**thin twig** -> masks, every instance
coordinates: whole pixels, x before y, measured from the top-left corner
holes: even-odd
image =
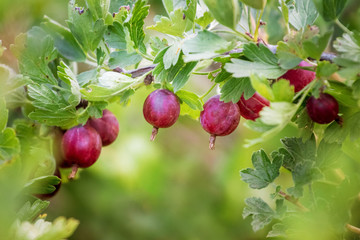
[[[346,224],[346,227],[349,231],[354,233],[360,235],[360,228],[354,226],[350,224]]]
[[[305,212],[309,212],[309,209],[302,205],[298,200],[298,199],[295,198],[289,195],[282,191],[279,191],[279,194],[284,197],[284,198],[298,207],[301,211]]]

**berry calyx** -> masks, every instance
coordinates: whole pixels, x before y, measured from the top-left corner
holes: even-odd
[[[152,134],[149,140],[153,141],[157,134],[159,128],[167,128],[173,125],[177,120],[179,116],[180,112],[180,104],[175,94],[168,90],[162,89],[158,89],[149,94],[144,103],[143,108],[143,113],[145,120],[153,126]]]
[[[339,107],[337,101],[334,97],[330,95],[325,93],[321,93],[318,99],[313,96],[311,96],[308,100],[306,106],[309,117],[315,122],[321,124],[327,124],[338,118]]]
[[[87,123],[88,124],[96,130],[99,134],[101,138],[102,142],[102,146],[107,146],[114,142],[116,139],[118,135],[119,129],[119,124],[117,119],[114,114],[110,111],[106,109],[104,110],[103,111],[103,116],[100,118],[90,118]]]
[[[262,107],[269,106],[270,102],[256,92],[255,93],[252,97],[246,100],[245,99],[243,94],[237,104],[239,107],[241,116],[245,118],[246,119],[255,121],[260,115],[259,113],[264,108]]]
[[[200,122],[204,130],[211,134],[210,138],[209,147],[211,149],[215,149],[215,144],[216,136],[223,136],[228,135],[234,131],[238,125],[240,120],[240,112],[239,108],[237,104],[231,102],[225,103],[220,100],[220,94],[212,97],[204,104],[203,108],[204,108],[200,115]]]
[[[308,70],[300,69],[290,69],[292,70],[288,70],[285,74],[278,78],[281,79],[285,79],[290,81],[290,85],[294,86],[295,93],[300,91],[307,85],[312,81],[315,79],[316,73]],[[308,67],[313,66],[305,61],[301,61],[298,66],[303,67]]]
[[[100,154],[102,145],[100,136],[95,129],[88,125],[80,126],[74,127],[66,131],[66,132],[63,136],[62,143],[62,147],[63,151],[64,161],[63,165],[68,166],[72,166],[72,172],[69,176],[69,180],[70,179],[74,178],[79,167],[82,168],[86,168],[94,164],[98,158]]]

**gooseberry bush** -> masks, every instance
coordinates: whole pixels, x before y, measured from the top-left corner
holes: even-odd
[[[246,146],[260,145],[290,125],[298,127],[298,136],[279,139],[283,146],[268,153],[262,149],[252,153],[252,167],[240,171],[241,179],[253,190],[254,196],[246,199],[243,218],[252,217],[251,224],[254,232],[266,228],[268,237],[284,237],[290,239],[306,239],[307,233],[322,239],[344,239],[349,231],[359,234],[360,229],[352,224],[352,208],[360,189],[360,176],[352,170],[359,167],[360,135],[360,33],[349,29],[337,19],[346,5],[346,0],[282,0],[276,1],[256,0],[163,0],[167,16],[155,16],[153,25],[143,26],[150,8],[145,0],[85,0],[83,5],[72,0],[68,3],[68,20],[63,25],[46,16],[41,24],[18,36],[9,50],[18,58],[19,74],[5,65],[0,65],[0,79],[2,83],[0,94],[0,182],[15,181],[10,189],[4,185],[0,191],[8,194],[2,201],[11,206],[0,218],[6,218],[8,226],[0,226],[1,239],[62,239],[69,237],[79,224],[77,220],[60,217],[52,222],[47,222],[42,214],[50,203],[45,200],[59,190],[61,181],[68,181],[64,173],[76,179],[77,168],[89,168],[99,157],[102,147],[111,144],[118,135],[119,125],[114,115],[106,107],[111,103],[126,104],[139,88],[150,88],[154,91],[144,100],[143,113],[145,119],[153,128],[151,140],[155,139],[159,129],[171,127],[181,115],[200,122],[205,131],[210,134],[210,149],[215,149],[215,137],[229,135],[239,126],[240,117],[247,128],[260,133],[258,138],[247,140]],[[199,75],[207,77],[210,86],[207,92],[200,95],[191,89],[188,79],[196,79]],[[267,30],[269,25],[276,26],[283,40],[269,44]],[[275,22],[265,22],[263,15],[275,10],[283,17]],[[334,25],[343,31],[339,37],[333,38]],[[320,222],[327,232],[315,231],[315,226]],[[313,24],[321,18],[322,29]],[[289,185],[284,185],[280,179],[288,178]],[[29,230],[38,234],[34,238],[29,237]],[[0,57],[6,49],[0,45]],[[79,65],[87,69],[80,72]],[[63,168],[73,168],[70,173]]]

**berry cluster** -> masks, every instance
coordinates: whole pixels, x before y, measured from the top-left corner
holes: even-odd
[[[204,104],[203,109],[200,115],[200,122],[204,130],[210,134],[210,139],[209,148],[214,150],[216,136],[226,136],[233,132],[237,127],[240,121],[241,116],[246,119],[254,121],[260,117],[260,113],[263,108],[270,105],[269,101],[256,92],[251,98],[245,99],[243,95],[237,103],[228,102],[228,103],[220,101],[220,95],[213,96]],[[151,138],[152,142],[155,138],[159,128],[167,128],[173,125],[178,119],[180,111],[180,104],[175,94],[168,90],[160,89],[151,93],[146,99],[143,106],[143,113],[146,121],[153,126]],[[330,95],[325,93],[321,93],[319,99],[312,96],[308,99],[306,106],[309,117],[315,122],[321,124],[327,124],[338,119],[338,114],[339,108],[336,99]],[[287,79],[293,87],[295,92],[298,92],[305,88],[308,84],[314,80],[316,76],[314,72],[303,69],[291,69],[278,79]],[[312,66],[303,60],[299,65],[301,67],[307,67]]]

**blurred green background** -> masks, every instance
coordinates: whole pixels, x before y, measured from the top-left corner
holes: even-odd
[[[239,177],[239,170],[251,166],[251,153],[261,147],[269,152],[280,146],[280,138],[284,136],[296,136],[297,132],[291,125],[281,133],[260,146],[247,149],[243,147],[245,138],[253,138],[257,135],[243,127],[243,118],[236,132],[227,137],[218,137],[215,151],[208,150],[208,134],[203,131],[199,123],[182,116],[175,125],[168,129],[161,129],[155,142],[149,142],[152,127],[142,117],[142,105],[146,97],[153,89],[143,88],[133,96],[130,103],[126,106],[115,104],[108,107],[118,118],[120,125],[119,137],[114,144],[103,149],[100,159],[90,168],[82,171],[78,180],[63,185],[58,193],[51,201],[51,205],[47,212],[50,221],[60,215],[80,219],[80,226],[71,239],[97,240],[128,239],[187,239],[191,240],[204,239],[264,239],[269,228],[254,234],[251,228],[250,219],[243,220],[242,213],[245,197],[256,195],[268,198],[268,192],[251,190]],[[40,23],[44,14],[64,24],[67,11],[67,1],[27,0],[0,0],[0,38],[7,48],[14,42],[15,36]],[[351,0],[341,20],[353,29],[360,29],[359,0]],[[194,89],[200,94],[206,91],[211,84],[206,79],[195,77],[187,87]],[[266,27],[269,32],[269,42],[275,42],[283,36],[277,25],[268,24]],[[160,0],[151,2],[151,12],[146,25],[151,25],[153,15],[164,13]],[[0,61],[16,69],[16,60],[9,50]],[[272,21],[279,21],[280,12],[264,14]],[[325,27],[324,23],[319,20],[319,25]],[[276,4],[277,0],[270,3]],[[355,13],[352,9],[358,9]]]

